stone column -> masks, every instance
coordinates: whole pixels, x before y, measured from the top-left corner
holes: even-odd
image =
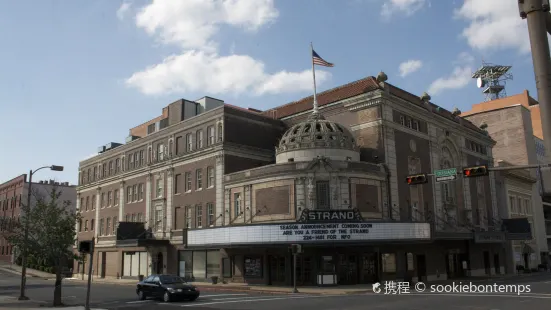
[[[339,177],[338,180],[340,188],[340,200],[339,198],[340,205],[340,209],[348,209],[351,204],[350,198],[349,187],[349,178],[347,177]]]
[[[94,230],[94,236],[97,240],[99,233],[100,214],[101,202],[100,197],[101,187],[98,187],[96,190],[96,204]]]
[[[243,219],[243,223],[246,223],[250,218],[250,211],[252,207],[251,200],[251,185],[245,185],[243,188],[243,207],[242,211],[243,211],[242,217]]]
[[[385,161],[387,165],[390,172],[390,189],[392,204],[396,204],[396,207],[390,205],[392,212],[392,219],[400,219],[400,211],[403,206],[399,206],[399,202],[398,181],[397,177],[398,175],[396,161],[397,161],[396,156],[395,142],[394,129],[388,126],[384,125],[383,126],[385,141],[384,140],[385,149]],[[384,122],[392,122],[393,118],[393,112],[391,107],[387,105],[382,105],[383,113],[383,118]]]
[[[167,171],[167,180],[166,184],[167,188],[167,193],[166,202],[165,209],[166,207],[165,214],[165,219],[164,228],[165,234],[171,235],[170,234],[172,227],[173,219],[172,221],[173,214],[172,216],[173,204],[173,184],[174,172],[174,168],[170,167]]]
[[[216,201],[214,209],[214,214],[216,219],[215,226],[220,226],[224,225],[225,211],[224,205],[225,201],[223,180],[224,176],[224,167],[223,163],[224,159],[223,153],[222,155],[216,155],[215,177],[215,181]],[[222,214],[222,216],[219,215]]]
[[[120,181],[119,184],[119,209],[118,222],[123,221],[125,213],[124,211],[125,207],[125,181]]]
[[[297,212],[297,216],[300,216],[300,214],[306,207],[305,201],[304,196],[305,198],[304,177],[300,177],[295,179],[295,189],[296,193],[295,198],[296,196],[295,207]]]
[[[223,206],[221,211],[223,215],[222,218],[223,218],[223,222],[225,226],[230,224],[231,220],[231,200],[230,198],[231,192],[229,189],[225,189],[224,192],[225,194],[223,200],[224,201]]]
[[[149,228],[151,219],[150,217],[151,215],[151,182],[152,176],[150,173],[147,175],[146,182],[146,193],[145,197],[146,201],[146,205],[145,224],[145,229]]]

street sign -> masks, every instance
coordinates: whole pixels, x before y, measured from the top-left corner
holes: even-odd
[[[448,181],[452,181],[457,179],[457,176],[455,175],[451,175],[453,176],[446,176],[440,177],[436,177],[436,182]]]
[[[436,170],[434,173],[435,177],[442,177],[455,176],[457,173],[457,169],[455,168],[450,168],[448,169]]]

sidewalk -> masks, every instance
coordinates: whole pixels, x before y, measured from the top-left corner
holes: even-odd
[[[28,268],[27,268],[26,272],[28,276],[45,279],[55,279],[56,275],[54,274]],[[8,264],[4,264],[0,265],[0,270],[8,272],[17,274],[21,274],[21,266]]]
[[[7,309],[31,309],[35,310],[42,309],[55,309],[78,310],[85,310],[84,306],[71,306],[71,305],[60,307],[52,307],[51,303],[47,303],[42,301],[31,300],[25,301],[19,301],[16,297],[8,296],[4,296],[0,295],[0,310]],[[91,308],[91,310],[106,310],[108,309],[95,308]]]

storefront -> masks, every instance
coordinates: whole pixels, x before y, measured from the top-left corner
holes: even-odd
[[[408,271],[419,269],[424,273],[426,262],[425,254],[419,249],[419,243],[429,243],[431,239],[431,232],[429,223],[365,222],[356,210],[327,210],[325,211],[303,212],[298,222],[287,223],[222,227],[188,231],[188,251],[180,251],[180,265],[186,277],[200,279],[214,275],[221,275],[227,282],[241,282],[274,285],[289,285],[295,271],[298,285],[319,285],[371,283],[389,277],[395,278],[398,272],[402,278],[408,277]],[[303,250],[297,258],[297,265],[293,266],[293,257],[289,250],[290,244],[300,244]],[[419,262],[423,266],[417,269]]]

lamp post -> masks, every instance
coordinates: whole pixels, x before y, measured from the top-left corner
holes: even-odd
[[[29,175],[28,189],[27,198],[27,207],[25,211],[27,214],[27,218],[25,222],[23,246],[22,251],[22,258],[21,262],[22,266],[21,276],[20,293],[19,300],[28,300],[29,298],[25,296],[26,280],[26,269],[28,250],[27,251],[28,246],[29,230],[29,220],[31,205],[31,196],[32,178],[33,174],[42,169],[48,168],[53,171],[63,171],[64,167],[62,166],[50,165],[52,166],[47,166],[41,167],[35,170],[30,170]]]

